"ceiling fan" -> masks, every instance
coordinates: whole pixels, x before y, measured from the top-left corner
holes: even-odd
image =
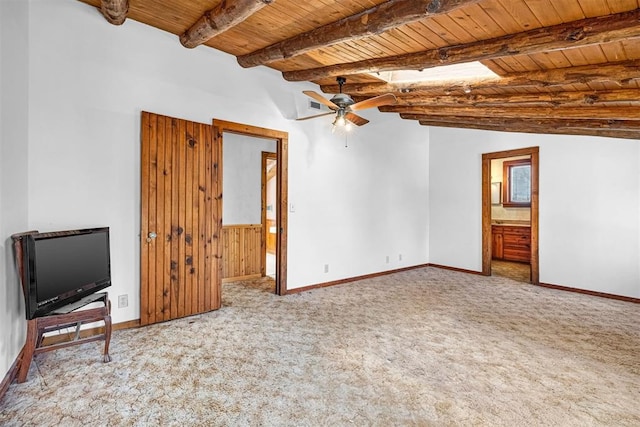
[[[335,113],[336,116],[333,122],[333,131],[338,127],[343,127],[348,131],[352,124],[359,126],[367,124],[370,121],[353,113],[355,111],[376,107],[395,104],[397,101],[396,97],[391,93],[385,94],[356,103],[348,94],[342,92],[342,88],[347,79],[343,77],[338,77],[336,79],[340,89],[339,93],[335,95],[329,100],[314,91],[303,91],[303,93],[331,109],[333,111],[307,117],[300,118],[296,120],[305,120],[330,115]]]

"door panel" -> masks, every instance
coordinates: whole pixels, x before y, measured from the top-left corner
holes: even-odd
[[[220,307],[221,277],[219,273],[219,207],[220,201],[217,174],[220,150],[215,150],[210,125],[196,123],[174,118],[143,112],[141,126],[141,297],[140,317],[142,325],[154,323],[214,310]]]

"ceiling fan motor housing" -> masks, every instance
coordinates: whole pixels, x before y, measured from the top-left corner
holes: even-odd
[[[354,102],[352,98],[348,95],[344,93],[340,93],[335,95],[331,98],[331,102],[332,102],[341,108],[345,108],[349,106],[354,104]]]

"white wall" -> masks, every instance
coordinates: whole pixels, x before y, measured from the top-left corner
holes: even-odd
[[[349,137],[346,148],[344,138],[292,141],[290,167],[290,186],[294,186],[289,202],[295,206],[295,213],[289,213],[290,224],[300,245],[289,247],[289,270],[295,279],[295,286],[323,282],[428,262],[427,244],[428,240],[428,139],[426,129],[413,122],[405,122],[390,114],[370,114],[371,123],[358,129]],[[324,135],[326,128],[324,124],[314,132]],[[322,272],[328,263],[329,273]]]
[[[283,81],[281,74],[265,67],[243,70],[233,57],[203,46],[189,51],[181,46],[177,37],[127,19],[123,26],[109,25],[95,8],[74,0],[31,0],[29,147],[29,226],[42,231],[103,225],[111,226],[113,286],[109,290],[111,295],[129,294],[130,307],[113,310],[114,323],[138,318],[139,290],[139,228],[140,224],[139,158],[140,110],[144,110],[206,123],[216,118],[289,132],[289,199],[297,209],[289,215],[288,287],[292,288],[428,262],[427,250],[428,131],[417,124],[369,110],[362,113],[373,122],[352,135],[347,149],[342,138],[330,134],[330,117],[296,123],[293,118],[308,113],[302,89],[318,89],[312,84],[296,84]],[[325,263],[331,264],[329,273],[322,272]]]
[[[428,128],[368,109],[361,114],[372,121],[349,136],[347,148],[343,136],[330,134],[330,117],[300,122],[291,119],[309,113],[302,89],[318,90],[314,85],[286,83],[278,73],[265,67],[243,70],[232,57],[205,47],[183,49],[177,37],[129,20],[122,26],[109,25],[94,8],[75,0],[0,1],[2,45],[1,82],[2,151],[0,181],[0,239],[4,274],[0,275],[0,312],[0,375],[12,364],[24,340],[24,312],[6,242],[11,233],[36,228],[44,231],[102,225],[111,226],[113,284],[110,295],[129,294],[130,307],[112,310],[114,323],[139,317],[140,111],[144,110],[206,123],[214,117],[289,132],[289,201],[296,209],[289,213],[288,286],[292,288],[429,262],[475,270],[481,269],[480,153],[534,145],[541,146],[540,257],[541,281],[638,297],[640,207],[637,141],[522,135]]]
[[[23,295],[16,272],[10,235],[28,229],[27,214],[28,203],[27,196],[27,146],[29,130],[28,125],[28,20],[29,4],[19,0],[1,0],[0,5],[0,91],[1,95],[0,100],[0,262],[2,266],[0,270],[0,381],[15,360],[24,343],[26,327]]]
[[[240,68],[233,57],[206,47],[185,50],[175,36],[127,19],[123,26],[110,26],[95,8],[74,0],[1,0],[2,150],[0,181],[0,247],[3,270],[0,283],[0,377],[5,374],[23,345],[25,325],[23,297],[17,283],[8,241],[10,234],[31,229],[46,231],[106,225],[111,227],[112,263],[112,299],[121,294],[129,294],[129,308],[113,308],[112,316],[115,323],[139,318],[140,112],[144,110],[208,124],[215,118],[289,132],[289,199],[297,208],[289,217],[288,287],[292,288],[428,262],[428,174],[428,132],[415,124],[369,110],[361,114],[373,121],[349,137],[349,148],[344,148],[344,140],[330,133],[330,117],[297,123],[293,118],[313,114],[301,90],[317,90],[316,85],[287,83],[276,71],[263,67],[247,70]],[[330,263],[330,273],[323,273],[323,264]]]
[[[261,213],[262,189],[262,152],[268,152],[275,153],[277,149],[276,141],[225,132],[223,136],[223,209],[222,215],[223,225],[242,224],[261,224],[262,220]]]
[[[438,128],[430,128],[430,262],[481,272],[481,154],[531,146],[540,146],[539,231],[540,282],[640,298],[640,226],[640,148],[638,141],[592,137],[520,134]]]

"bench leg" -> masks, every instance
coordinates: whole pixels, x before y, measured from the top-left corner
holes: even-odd
[[[106,309],[107,313],[104,319],[105,325],[105,343],[103,357],[103,362],[106,363],[111,361],[111,358],[109,354],[109,347],[112,330],[112,323],[110,313],[111,305],[109,300],[107,300],[106,305]]]
[[[26,341],[23,352],[23,355],[18,372],[17,379],[18,384],[26,381],[30,365],[32,361],[38,339],[38,323],[37,319],[28,320],[27,329],[27,334]]]

